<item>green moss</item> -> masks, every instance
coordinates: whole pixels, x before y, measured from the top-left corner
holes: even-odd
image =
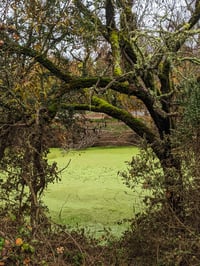
[[[185,23],[182,28],[185,30],[189,30],[191,26],[189,23]]]
[[[138,119],[134,117],[128,112],[127,111],[114,106],[106,101],[98,97],[94,96],[93,95],[91,105],[84,104],[70,105],[62,105],[64,109],[69,109],[73,106],[75,110],[88,110],[96,112],[101,112],[107,114],[112,117],[119,120],[123,121],[126,125],[134,131],[136,132],[136,134],[143,138],[144,136],[145,135],[148,142],[152,144],[157,140],[156,136],[154,133],[145,123]]]
[[[120,65],[115,65],[114,70],[114,75],[116,76],[120,76],[122,73]]]
[[[58,105],[55,103],[52,104],[48,106],[48,111],[51,113],[56,113],[58,108]]]
[[[111,32],[110,39],[111,43],[115,48],[119,48],[119,41],[118,32],[114,30]]]
[[[74,89],[76,90],[84,88],[89,88],[91,87],[98,82],[99,82],[99,85],[103,87],[107,85],[111,80],[110,78],[106,77],[100,78],[99,80],[99,77],[76,77],[72,79],[69,84],[69,87],[71,90]]]
[[[112,53],[114,61],[114,67],[113,71],[115,76],[123,75],[122,74],[122,70],[120,65],[121,59],[120,51],[119,40],[118,32],[115,30],[113,30],[110,35],[110,40],[112,49]]]
[[[129,86],[129,82],[127,81],[123,81],[125,82],[121,82],[121,86],[125,87]]]
[[[126,110],[120,109],[110,104],[104,100],[100,98],[93,96],[92,101],[92,102],[99,110],[100,111],[105,113],[113,117],[122,121],[128,126],[132,129],[141,137],[145,136],[146,134],[146,138],[149,143],[154,143],[154,142],[156,138],[155,134],[151,131],[151,129],[146,126],[141,120],[134,117],[128,112]]]

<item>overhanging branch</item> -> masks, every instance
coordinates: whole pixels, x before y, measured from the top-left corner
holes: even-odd
[[[93,96],[91,100],[91,105],[87,104],[63,104],[62,103],[61,108],[71,110],[84,110],[104,113],[123,122],[138,134],[142,138],[146,137],[147,141],[151,144],[155,143],[157,139],[155,134],[140,120],[136,118],[133,117],[130,113],[126,111],[116,107],[110,104],[104,100],[95,96]]]
[[[44,55],[39,53],[33,49],[22,46],[17,43],[7,39],[5,43],[2,45],[1,49],[5,51],[8,50],[11,52],[18,54],[22,54],[32,58],[39,63],[44,67],[47,69],[58,78],[68,83],[71,79],[71,78],[70,74],[66,73],[65,73],[58,68],[51,60],[47,59]]]

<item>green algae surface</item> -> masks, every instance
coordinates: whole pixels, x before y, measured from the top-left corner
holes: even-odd
[[[49,156],[49,162],[57,162],[59,170],[67,167],[62,173],[60,182],[50,185],[46,191],[44,200],[49,209],[52,219],[58,223],[63,224],[72,229],[83,228],[86,232],[95,236],[99,236],[105,233],[105,227],[109,232],[115,236],[120,236],[123,231],[129,226],[127,222],[120,223],[125,219],[131,218],[141,209],[142,203],[141,197],[142,197],[140,189],[136,192],[131,190],[124,185],[122,177],[118,173],[128,167],[126,162],[131,160],[132,156],[139,152],[137,147],[108,147],[106,148],[92,148],[76,151],[65,151],[57,149],[51,149]]]

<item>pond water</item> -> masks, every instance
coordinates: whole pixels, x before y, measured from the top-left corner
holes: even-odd
[[[84,228],[86,232],[99,236],[104,233],[104,228],[107,228],[113,235],[118,236],[128,227],[128,223],[118,223],[124,219],[133,217],[141,208],[141,191],[134,192],[125,186],[121,176],[117,173],[122,170],[127,169],[127,165],[126,161],[130,161],[133,155],[139,151],[136,147],[120,147],[108,148],[94,148],[78,151],[62,151],[58,149],[52,149],[49,158],[50,162],[56,161],[60,170],[67,165],[69,166],[62,172],[62,180],[56,184],[51,184],[46,192],[44,201],[49,208],[51,216],[57,223],[65,224],[70,228]]]

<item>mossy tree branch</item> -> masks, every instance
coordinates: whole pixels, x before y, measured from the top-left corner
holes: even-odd
[[[53,92],[54,96],[54,100],[53,98],[51,102],[52,105],[52,101],[56,101],[65,94],[70,92],[72,90],[78,90],[83,88],[87,88],[95,86],[98,82],[98,87],[106,87],[113,79],[106,77],[101,78],[95,77],[89,78],[82,78],[72,77],[70,74],[64,73],[51,61],[43,55],[30,48],[24,47],[10,40],[9,44],[5,43],[2,49],[8,50],[14,53],[23,54],[30,57],[34,59],[47,69],[59,79],[65,82],[65,85],[58,90],[60,91]],[[115,91],[131,96],[131,95],[136,96],[138,99],[142,100],[145,105],[150,113],[161,135],[162,134],[163,126],[166,122],[166,117],[163,116],[163,112],[158,107],[154,108],[154,101],[153,97],[149,94],[147,90],[141,86],[135,85],[128,82],[124,82],[125,79],[123,77],[116,78],[116,80],[122,79],[122,82],[118,81],[114,81],[109,88]]]
[[[55,64],[44,55],[38,52],[31,48],[26,47],[18,44],[18,43],[11,40],[7,38],[6,42],[2,45],[1,49],[5,51],[8,51],[13,53],[22,54],[29,57],[33,58],[36,62],[40,63],[41,65],[47,69],[54,75],[61,80],[65,82],[69,82],[71,79],[71,78],[70,74],[66,73],[65,73]]]
[[[133,66],[133,64],[137,63],[137,56],[130,42],[127,38],[125,34],[123,32],[123,28],[121,32],[121,30],[117,29],[115,24],[114,9],[112,2],[113,1],[107,0],[106,3],[106,7],[105,5],[107,21],[107,25],[103,25],[98,17],[92,12],[79,0],[75,0],[74,2],[77,7],[81,10],[82,14],[84,14],[87,19],[90,19],[91,22],[95,24],[97,28],[102,35],[110,44],[111,45],[112,53],[114,61],[114,74],[119,76],[122,72],[120,64],[121,62],[121,53],[124,53],[126,58],[127,62]]]
[[[178,28],[178,31],[173,33],[173,35],[169,38],[169,42],[171,42],[175,44],[171,46],[171,50],[172,52],[176,52],[180,50],[180,49],[186,41],[188,37],[188,31],[189,31],[197,24],[200,19],[200,0],[196,0],[195,4],[195,8],[188,21],[183,26],[182,24],[179,30]]]
[[[107,77],[106,79],[105,77],[99,78],[95,77],[91,78],[87,77],[89,78],[81,78],[77,79],[77,78],[71,80],[68,90],[77,90],[85,88],[90,88],[92,89],[94,85],[98,83],[98,88],[104,88],[110,84],[109,89],[113,90],[120,93],[130,96],[134,96],[136,97],[143,102],[150,114],[153,120],[156,125],[161,136],[163,136],[163,128],[165,129],[166,127],[168,118],[166,113],[161,109],[157,106],[155,106],[155,100],[146,88],[141,86],[136,83],[130,83],[126,81],[119,82],[117,78],[115,82],[113,79]]]
[[[121,54],[119,42],[119,32],[116,27],[115,18],[115,9],[112,0],[106,0],[105,6],[106,16],[106,25],[109,36],[109,42],[110,42],[113,59],[113,72],[114,76],[118,76],[122,75],[121,62]]]
[[[93,96],[91,100],[91,104],[62,104],[61,107],[62,109],[75,110],[86,110],[96,112],[101,112],[106,114],[112,117],[124,122],[127,125],[133,130],[142,138],[146,137],[147,141],[152,144],[157,140],[156,135],[139,119],[133,117],[130,113],[125,110],[123,110],[112,105],[107,102],[99,97]]]

